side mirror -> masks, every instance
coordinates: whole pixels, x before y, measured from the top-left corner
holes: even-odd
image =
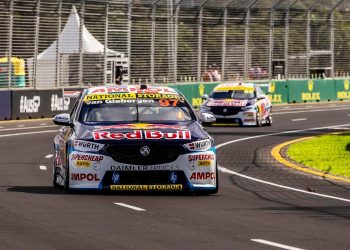
[[[215,116],[211,115],[213,114],[207,113],[201,113],[200,118],[200,120],[204,123],[212,123],[216,122],[216,120]]]
[[[257,99],[259,100],[263,100],[267,97],[264,95],[259,96]]]
[[[53,119],[53,122],[57,125],[70,126],[74,125],[73,124],[70,119],[70,114],[64,113],[65,114],[60,114],[56,115]]]
[[[209,98],[207,94],[205,94],[201,96],[202,101],[203,100],[207,100]]]

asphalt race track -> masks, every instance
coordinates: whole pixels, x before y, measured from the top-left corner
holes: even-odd
[[[181,249],[350,249],[350,183],[333,181],[317,177],[282,166],[271,155],[271,149],[279,143],[301,137],[339,131],[350,130],[350,103],[337,103],[316,104],[275,106],[273,112],[274,123],[272,127],[252,128],[226,127],[211,127],[207,129],[215,139],[218,146],[218,163],[220,167],[220,189],[218,194],[210,196],[128,194],[124,195],[87,193],[67,194],[52,187],[52,139],[57,129],[49,120],[0,122],[0,249]],[[306,190],[314,189],[315,193]]]

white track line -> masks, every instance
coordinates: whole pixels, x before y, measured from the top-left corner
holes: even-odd
[[[5,137],[9,137],[23,135],[39,134],[48,133],[57,132],[57,130],[48,130],[44,131],[38,131],[32,132],[18,133],[10,134],[0,135],[0,138]]]
[[[48,124],[46,123],[43,123],[39,124],[39,126],[44,126]]]
[[[146,211],[146,210],[141,208],[130,205],[123,203],[115,203],[113,204],[117,205],[131,209],[138,211]]]
[[[334,109],[320,109],[310,110],[294,111],[278,112],[272,112],[272,115],[290,114],[301,113],[319,112],[328,111],[334,111],[349,110],[350,108],[338,108]]]
[[[7,131],[22,130],[35,129],[39,128],[37,129],[45,128],[56,127],[56,125],[48,125],[46,126],[42,126],[38,127],[40,126],[30,127],[22,127],[2,129],[1,128],[0,132]]]
[[[259,243],[268,245],[284,249],[291,250],[305,250],[300,248],[299,248],[286,245],[282,244],[269,241],[261,239],[251,239],[251,241],[257,242]]]
[[[290,120],[293,122],[304,121],[308,120],[306,119],[308,118],[297,118],[295,119]]]
[[[40,170],[47,170],[47,167],[45,165],[41,165],[39,166]]]
[[[326,198],[348,202],[350,203],[350,199],[347,199],[335,196],[327,195],[318,193],[310,192],[300,189],[293,188],[291,187],[278,184],[271,182],[266,181],[256,178],[241,174],[237,172],[231,170],[224,167],[218,166],[218,168],[221,172],[233,175],[236,175],[241,177],[247,179],[257,182],[273,186],[280,188],[298,192],[310,195],[312,195],[321,197]],[[331,126],[307,129],[281,132],[267,134],[254,136],[250,137],[242,138],[230,141],[217,145],[216,148],[218,149],[224,146],[238,142],[248,140],[266,137],[271,136],[286,134],[290,134],[295,133],[308,131],[325,129],[330,128],[330,129],[334,128],[339,127],[349,126],[350,124],[345,124],[343,125]]]
[[[47,159],[54,157],[53,156],[53,154],[49,154],[44,157]]]

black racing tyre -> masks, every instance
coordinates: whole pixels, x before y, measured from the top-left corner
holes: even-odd
[[[69,179],[70,175],[69,170],[69,161],[67,161],[67,163],[65,167],[65,172],[64,185],[64,189],[66,193],[70,193],[71,189],[70,190]]]
[[[256,117],[256,127],[261,127],[262,125],[261,116],[260,118],[259,110],[257,110]]]
[[[273,120],[271,115],[269,115],[266,119],[266,126],[271,126],[272,124],[272,122]]]
[[[53,167],[53,187],[58,189],[62,189],[63,187],[57,183],[57,180],[58,174],[56,170],[56,165],[54,162]]]

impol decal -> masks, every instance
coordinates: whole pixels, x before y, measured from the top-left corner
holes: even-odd
[[[97,175],[98,174],[93,174],[77,173],[71,173],[71,180],[78,181],[100,181],[100,180]]]
[[[210,179],[213,180],[217,177],[215,177],[215,173],[213,172],[195,172],[191,174],[190,180],[206,180]]]

